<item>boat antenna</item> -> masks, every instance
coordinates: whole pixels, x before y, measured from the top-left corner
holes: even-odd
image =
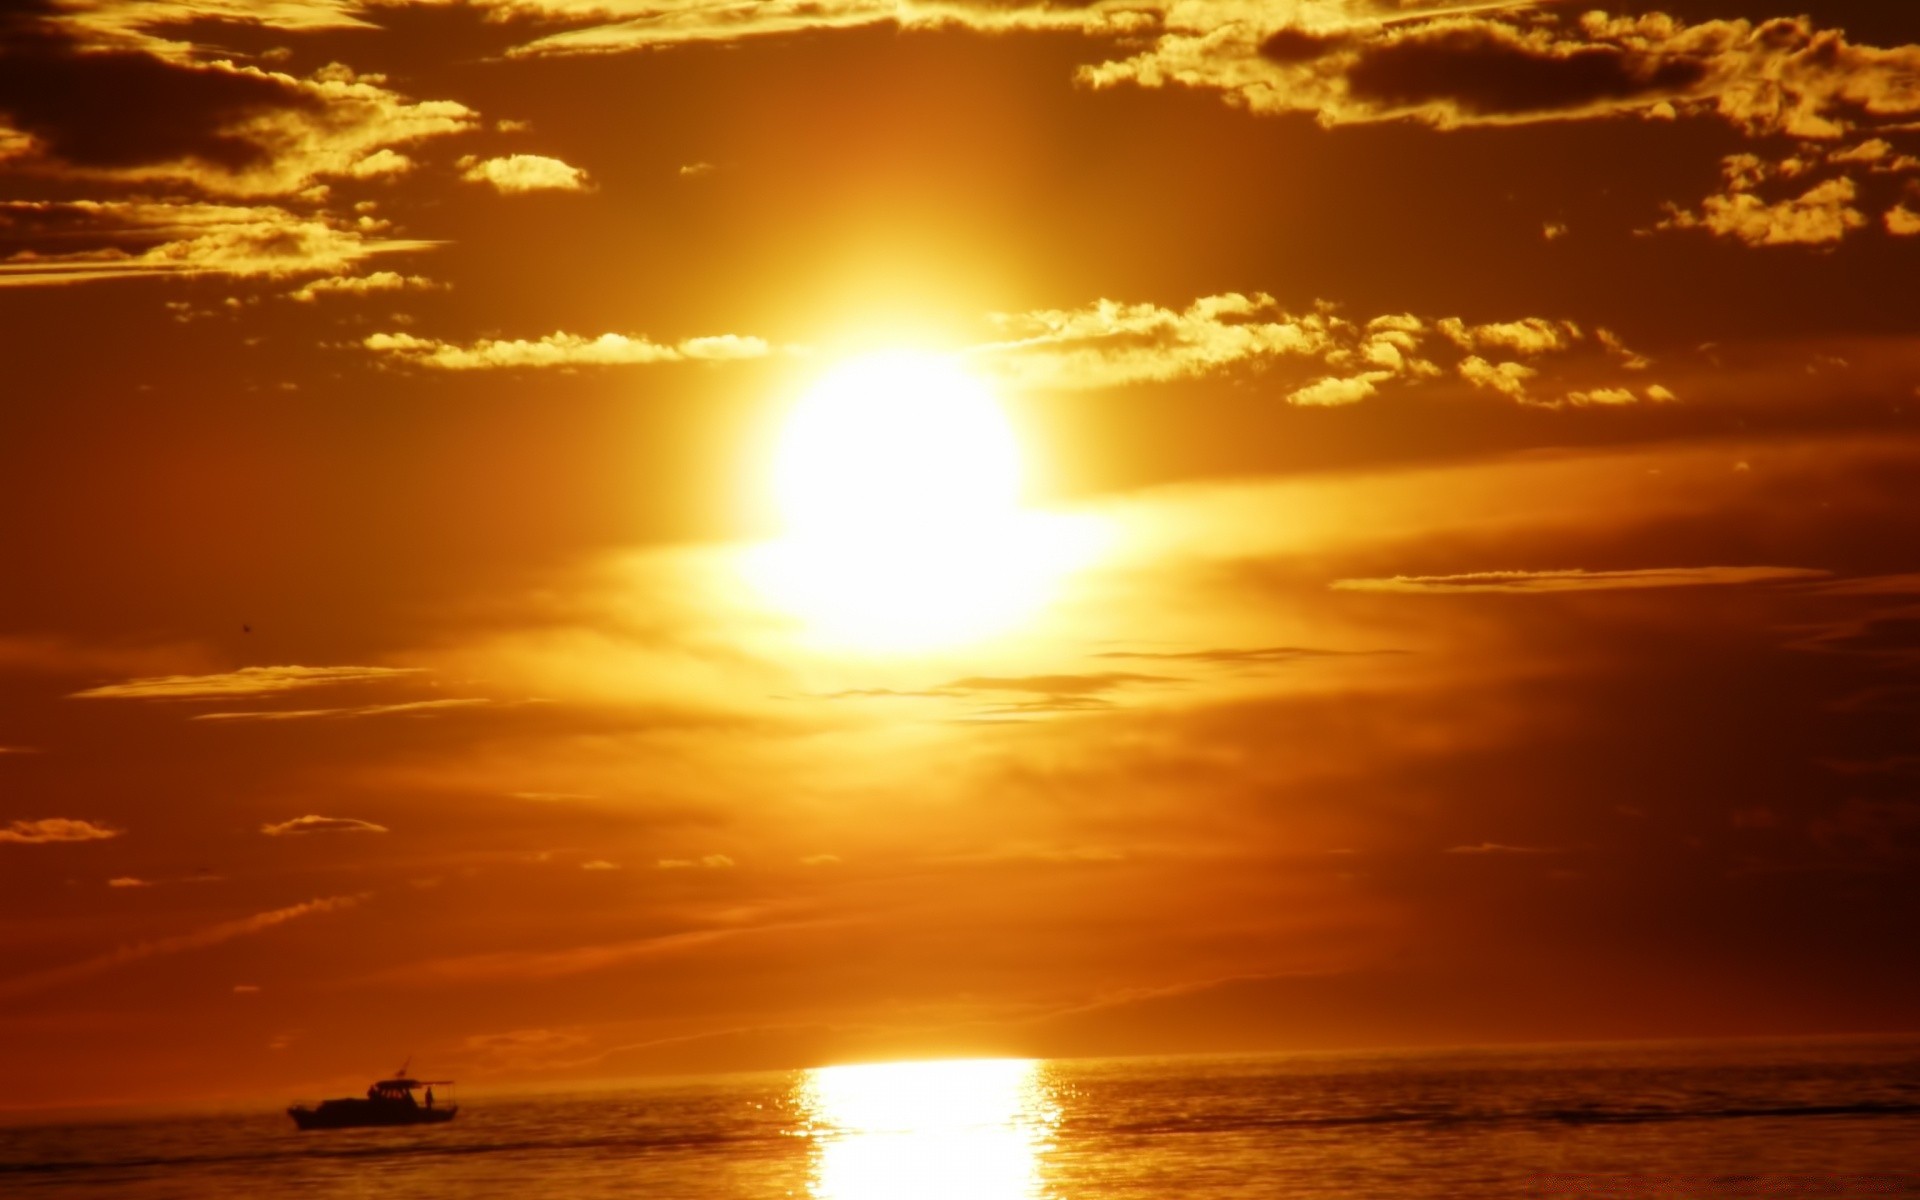
[[[409,1054],[401,1067],[395,1072],[395,1078],[405,1078],[411,1062],[411,1055]]]

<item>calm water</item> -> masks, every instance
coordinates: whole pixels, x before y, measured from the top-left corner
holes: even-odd
[[[565,1096],[468,1096],[455,1123],[431,1128],[299,1133],[279,1111],[0,1127],[0,1195],[218,1199],[424,1196],[740,1200],[795,1196],[824,1200],[1054,1200],[1275,1197],[1920,1197],[1920,1041],[1238,1058],[914,1064],[726,1077]]]

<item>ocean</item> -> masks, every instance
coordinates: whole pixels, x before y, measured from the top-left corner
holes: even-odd
[[[52,1121],[17,1115],[0,1128],[0,1196],[107,1197],[128,1200],[391,1197],[698,1200],[1151,1200],[1271,1197],[1388,1200],[1578,1197],[1920,1197],[1920,1040],[1897,1039],[1095,1060],[984,1060],[857,1066],[652,1082],[569,1094],[467,1093],[455,1121],[440,1126],[300,1133],[278,1108]]]

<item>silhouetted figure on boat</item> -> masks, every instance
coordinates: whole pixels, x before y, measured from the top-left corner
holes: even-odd
[[[449,1086],[453,1081],[422,1081],[399,1075],[372,1083],[364,1099],[326,1099],[316,1108],[295,1105],[287,1110],[301,1130],[313,1129],[441,1123],[452,1120],[458,1110],[457,1104],[436,1109],[431,1089],[433,1085]],[[412,1093],[423,1087],[428,1089],[427,1103],[422,1107]]]

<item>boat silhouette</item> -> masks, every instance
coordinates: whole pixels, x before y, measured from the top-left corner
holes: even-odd
[[[445,1123],[452,1120],[459,1110],[457,1105],[435,1106],[432,1087],[452,1085],[452,1080],[420,1080],[407,1077],[404,1069],[393,1077],[376,1081],[367,1090],[365,1098],[324,1099],[316,1108],[297,1104],[286,1111],[301,1130]],[[426,1101],[423,1105],[414,1097],[414,1091],[426,1088]]]

